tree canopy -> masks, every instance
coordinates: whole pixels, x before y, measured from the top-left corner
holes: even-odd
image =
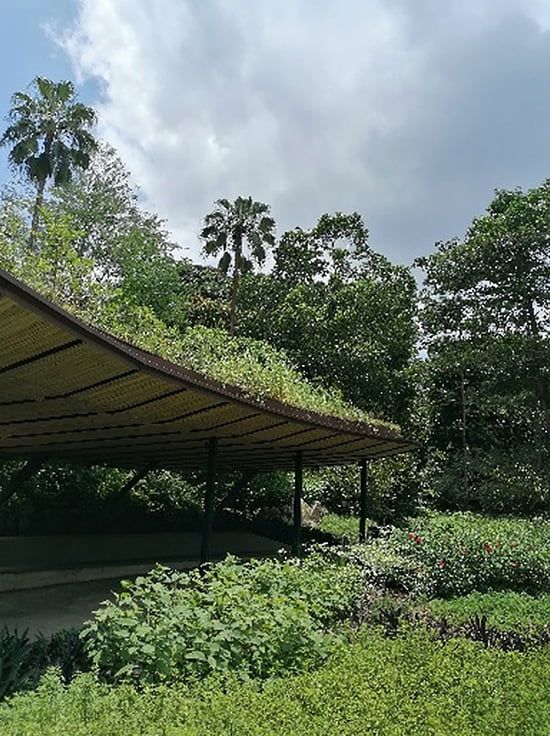
[[[11,145],[9,160],[14,167],[23,169],[27,178],[37,186],[29,245],[33,249],[46,182],[51,179],[56,186],[69,182],[75,169],[86,169],[90,162],[90,157],[96,146],[96,141],[89,129],[97,122],[94,109],[78,102],[73,83],[67,80],[57,83],[38,75],[31,84],[31,93],[17,92],[12,96],[11,107],[8,115],[9,125],[0,139],[0,145]]]
[[[204,241],[203,252],[207,255],[222,254],[218,267],[222,273],[227,274],[232,267],[232,281],[229,330],[232,335],[235,330],[239,282],[241,275],[250,271],[254,262],[262,266],[266,258],[265,245],[274,245],[275,220],[269,215],[270,207],[264,203],[253,201],[251,196],[247,198],[239,197],[232,203],[225,199],[217,200],[215,209],[205,216],[201,237]],[[249,246],[249,256],[244,249],[245,245]]]

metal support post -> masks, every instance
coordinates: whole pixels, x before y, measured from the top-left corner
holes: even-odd
[[[367,462],[365,458],[362,458],[360,465],[360,512],[359,535],[359,542],[365,542],[366,536],[367,499]]]
[[[210,553],[213,519],[215,491],[216,471],[216,461],[217,455],[218,441],[216,437],[208,439],[208,452],[207,469],[206,486],[204,504],[204,515],[200,556],[200,560],[201,564],[210,561]]]
[[[295,479],[294,488],[293,511],[293,541],[292,550],[294,555],[299,556],[301,552],[301,537],[302,515],[302,508],[301,504],[302,500],[303,480],[303,456],[302,451],[297,451],[295,458]]]

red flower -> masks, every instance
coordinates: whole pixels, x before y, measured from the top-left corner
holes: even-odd
[[[417,543],[421,543],[422,542],[422,538],[420,536],[416,536],[415,538],[415,542]]]
[[[490,553],[493,552],[493,548],[490,543],[486,542],[484,545],[485,549]]]
[[[441,567],[444,567],[446,565],[446,561],[445,560],[441,560],[439,563],[440,568]]]
[[[412,533],[408,533],[408,538],[412,539],[415,538],[415,534],[411,532]]]

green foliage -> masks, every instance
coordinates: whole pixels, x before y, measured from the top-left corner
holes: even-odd
[[[76,101],[74,85],[69,80],[57,83],[39,76],[31,84],[33,95],[17,91],[12,97],[9,115],[10,124],[0,140],[0,145],[11,145],[10,162],[15,166],[23,166],[29,179],[39,182],[50,177],[59,185],[70,180],[74,166],[86,168],[96,144],[88,129],[96,122],[95,110]]]
[[[547,650],[518,653],[484,649],[481,644],[459,639],[443,644],[425,632],[407,632],[391,640],[365,629],[354,643],[347,646],[317,671],[270,681],[261,689],[254,683],[226,680],[222,688],[210,679],[191,687],[184,683],[137,690],[127,685],[109,688],[87,673],[78,677],[66,688],[52,671],[46,676],[37,692],[21,695],[0,708],[0,730],[4,736],[105,736],[125,736],[129,734],[179,736],[310,736],[374,734],[398,736],[415,731],[428,736],[490,736],[501,734],[508,736],[546,736],[550,722],[550,661]]]
[[[302,562],[253,561],[244,565],[230,557],[207,569],[180,573],[159,566],[147,576],[123,584],[124,592],[115,596],[115,602],[105,601],[82,631],[87,650],[93,663],[106,678],[113,681],[129,680],[144,683],[203,676],[211,672],[224,673],[233,671],[240,677],[264,677],[306,668],[322,661],[334,647],[337,638],[325,632],[325,627],[348,614],[357,594],[358,572],[349,566],[329,565],[314,557]]]
[[[227,276],[215,268],[207,266],[182,262],[179,266],[180,287],[179,292],[190,326],[201,325],[214,328],[223,328],[229,323],[231,283]]]
[[[445,459],[433,458],[429,466],[440,506],[483,509],[493,512],[547,510],[550,490],[550,351],[550,248],[547,233],[550,222],[550,180],[531,190],[498,190],[485,215],[473,221],[463,241],[455,240],[438,244],[436,252],[416,262],[425,270],[421,315],[425,343],[429,356],[423,389],[428,406],[429,442]],[[522,506],[521,484],[534,488],[525,494]]]
[[[9,117],[10,124],[0,139],[0,145],[10,145],[9,161],[15,168],[21,167],[30,181],[36,184],[37,191],[33,209],[32,223],[29,241],[29,249],[34,250],[37,231],[46,182],[50,179],[57,185],[63,185],[70,181],[75,169],[86,169],[89,165],[91,155],[97,144],[89,129],[96,123],[96,114],[93,109],[77,101],[74,85],[70,81],[54,82],[38,75],[31,84],[32,94],[17,92],[12,96]]]
[[[6,225],[0,237],[0,267],[8,271],[51,300],[56,301],[74,310],[92,310],[103,293],[103,289],[95,275],[93,261],[80,255],[74,248],[74,243],[81,233],[70,216],[56,217],[46,207],[42,208],[43,229],[38,242],[38,247],[29,252],[26,237],[28,233],[22,217],[21,208],[13,202],[5,201],[2,206]]]
[[[359,518],[351,516],[341,516],[334,513],[326,514],[321,520],[320,525],[321,530],[334,536],[337,540],[342,541],[346,540],[348,543],[357,540],[359,535]]]
[[[550,594],[534,597],[522,592],[504,592],[476,593],[448,600],[442,599],[431,600],[427,605],[427,610],[431,616],[445,618],[450,624],[463,624],[476,617],[486,616],[488,626],[495,627],[502,630],[509,630],[527,632],[546,629],[550,632]]]
[[[197,530],[200,525],[202,494],[200,479],[160,470],[153,471],[127,494],[120,495],[120,491],[132,474],[127,471],[99,466],[75,466],[67,464],[44,463],[32,478],[27,481],[0,511],[0,534],[40,534],[125,533],[154,531]],[[21,466],[15,462],[0,463],[0,489]]]
[[[385,458],[369,463],[368,474],[368,514],[373,521],[383,524],[396,523],[415,513],[418,507],[421,488],[417,473],[417,460],[411,453],[399,457]],[[306,478],[306,485],[308,498],[319,501],[329,510],[341,515],[359,514],[359,469],[355,466],[335,466],[308,472]]]
[[[431,485],[430,494],[434,507],[443,510],[468,510],[488,514],[509,514],[526,515],[547,514],[550,510],[550,487],[544,474],[534,466],[532,452],[528,447],[516,447],[507,452],[492,448],[479,448],[466,453],[456,452],[449,458],[441,453],[432,453],[427,474]]]
[[[49,667],[57,666],[65,682],[69,682],[78,671],[85,671],[89,669],[89,662],[84,652],[83,645],[76,630],[61,630],[49,638],[41,636],[31,638],[26,631],[22,633],[11,631],[5,625],[0,631],[0,701],[18,691],[34,689],[38,684],[40,679]]]
[[[82,319],[144,349],[230,385],[239,387],[256,399],[268,397],[287,402],[301,408],[372,424],[382,424],[363,411],[344,401],[337,390],[315,388],[293,367],[284,353],[263,342],[249,338],[230,338],[222,329],[209,329],[200,325],[187,329],[184,333],[162,321],[152,307],[138,301],[141,290],[103,280],[101,269],[95,270],[93,261],[80,255],[76,248],[82,233],[72,227],[70,220],[47,216],[45,239],[36,253],[28,254],[13,233],[5,240],[0,234],[0,265]],[[139,254],[134,252],[134,257],[140,262]]]
[[[0,633],[0,700],[16,691],[29,688],[36,684],[34,673],[30,670],[29,663],[32,657],[33,645],[26,632],[20,634],[16,631],[11,632],[4,626]]]
[[[105,144],[100,144],[91,159],[89,167],[76,175],[70,183],[54,189],[48,206],[58,219],[69,218],[78,224],[79,232],[73,245],[79,255],[94,262],[94,272],[100,277],[103,286],[117,287],[121,301],[149,307],[158,318],[169,324],[184,325],[187,320],[185,300],[180,293],[180,271],[187,263],[174,260],[172,253],[175,247],[170,241],[163,222],[155,215],[148,213],[140,206],[137,192],[130,182],[130,175],[113,149]]]
[[[468,513],[448,515],[433,514],[413,520],[407,530],[395,530],[390,538],[391,545],[400,555],[417,562],[428,572],[427,592],[435,596],[448,597],[467,594],[473,591],[509,590],[537,593],[550,589],[550,546],[548,542],[550,530],[550,522],[542,520],[488,519]]]
[[[275,251],[275,263],[272,275],[249,275],[242,281],[239,299],[240,319],[239,332],[267,341],[284,350],[309,379],[322,385],[337,387],[347,400],[362,408],[399,421],[405,418],[410,397],[410,386],[405,370],[413,355],[416,332],[414,321],[415,282],[407,269],[395,266],[367,246],[367,233],[359,214],[322,215],[318,224],[308,232],[298,228],[283,235]]]
[[[263,342],[249,338],[229,337],[225,331],[196,326],[181,334],[174,328],[169,328],[145,307],[138,308],[119,301],[114,301],[104,307],[101,315],[96,315],[96,322],[119,337],[195,371],[209,376],[223,383],[240,387],[253,398],[260,400],[267,397],[287,402],[298,407],[353,420],[376,424],[383,424],[366,413],[345,402],[337,392],[313,387],[290,364],[284,353]]]
[[[237,301],[240,279],[242,275],[251,271],[254,262],[262,266],[266,259],[266,245],[274,246],[275,221],[269,214],[270,209],[268,205],[254,201],[250,198],[238,197],[232,204],[226,199],[217,200],[215,210],[206,215],[201,233],[204,254],[210,256],[222,253],[218,266],[222,273],[227,274],[231,265],[232,275],[229,328],[230,334],[234,333],[236,323]],[[244,249],[246,244],[250,252],[250,258],[245,254]]]

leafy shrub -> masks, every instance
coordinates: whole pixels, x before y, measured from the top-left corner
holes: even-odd
[[[407,454],[399,457],[385,458],[370,463],[368,473],[368,512],[371,519],[377,523],[385,524],[395,523],[417,512],[420,489],[418,479],[417,458],[412,454]],[[306,485],[309,498],[320,501],[330,511],[343,516],[359,514],[360,494],[360,475],[358,466],[336,466],[308,472]]]
[[[0,633],[0,700],[16,691],[29,688],[36,684],[30,665],[32,661],[33,645],[26,631],[21,634],[16,631],[11,632],[4,626]]]
[[[429,585],[428,572],[422,563],[400,554],[386,537],[367,540],[365,544],[344,545],[340,547],[325,543],[313,545],[311,549],[315,550],[316,554],[323,556],[326,560],[354,567],[360,572],[361,590],[361,598],[357,600],[363,608],[365,594],[368,598],[373,593],[379,595],[389,591],[412,595],[424,592]]]
[[[469,452],[466,461],[460,452],[452,456],[430,450],[430,458],[425,468],[426,481],[432,487],[434,506],[441,510],[468,510],[485,514],[513,514],[525,516],[550,512],[550,487],[547,476],[537,462],[537,455],[533,447],[519,445],[506,452],[501,450],[485,448]],[[465,473],[469,483],[464,484]]]
[[[506,653],[461,639],[442,644],[425,631],[407,631],[391,640],[365,629],[355,642],[344,647],[317,671],[270,680],[260,689],[256,683],[226,679],[221,687],[211,679],[191,686],[182,682],[137,690],[128,685],[106,686],[89,674],[79,676],[66,688],[52,671],[44,679],[37,692],[19,695],[0,708],[0,731],[3,736],[125,736],[129,734],[179,736],[305,736],[376,734],[398,736],[413,732],[429,736],[495,736],[547,736],[550,724],[550,659],[546,650]]]
[[[352,516],[347,516],[331,513],[324,516],[321,520],[319,525],[321,530],[330,534],[336,539],[340,541],[346,541],[349,543],[357,540],[359,535],[359,521],[358,517]]]
[[[207,569],[181,573],[159,566],[147,575],[123,584],[124,592],[116,595],[114,602],[104,602],[82,631],[86,647],[92,661],[107,679],[117,681],[125,679],[147,683],[193,676],[203,676],[211,672],[237,672],[240,677],[266,677],[276,673],[298,670],[317,664],[333,649],[336,638],[325,632],[326,627],[348,614],[359,591],[357,570],[352,567],[326,563],[314,556],[304,561],[254,561],[244,564],[231,557]]]
[[[550,522],[542,520],[488,519],[465,512],[452,514],[430,514],[412,521],[407,531],[400,529],[394,530],[389,541],[393,549],[402,556],[420,563],[428,573],[429,583],[426,592],[434,596],[448,597],[467,594],[473,591],[512,590],[536,593],[550,589]]]

